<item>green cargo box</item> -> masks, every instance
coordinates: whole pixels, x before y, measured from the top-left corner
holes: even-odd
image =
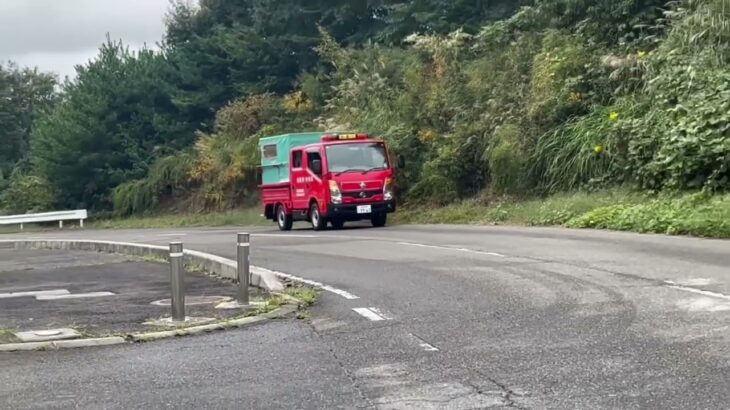
[[[322,137],[328,133],[322,132],[312,132],[308,133],[303,133],[287,134],[276,136],[261,138],[259,142],[259,148],[261,152],[262,180],[263,185],[281,184],[289,182],[289,154],[292,149],[298,147],[313,144],[320,142]]]

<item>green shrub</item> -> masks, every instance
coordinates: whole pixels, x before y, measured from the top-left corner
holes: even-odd
[[[0,209],[12,214],[20,214],[52,211],[55,197],[54,192],[50,184],[44,178],[33,175],[27,175],[20,173],[15,173],[10,179],[8,186],[0,195]]]
[[[730,195],[709,197],[703,193],[670,198],[660,198],[642,203],[630,205],[614,205],[595,209],[571,220],[566,225],[570,227],[623,230],[647,233],[678,234],[686,234],[710,237],[730,237]]]
[[[633,123],[635,138],[631,139],[630,151],[632,163],[643,186],[654,189],[694,189],[706,187],[716,190],[730,188],[730,98],[730,73],[725,69],[710,69],[694,68],[690,63],[686,65],[668,66],[663,69],[662,74],[655,78],[650,89],[653,99],[652,112]]]
[[[575,115],[583,113],[589,98],[590,84],[586,69],[590,61],[590,56],[583,46],[581,37],[568,36],[555,32],[550,32],[543,40],[543,51],[534,57],[530,93],[528,100],[528,115],[533,122],[540,125],[549,125],[559,123]]]
[[[112,200],[114,207],[114,213],[118,216],[124,216],[138,214],[151,211],[155,208],[162,198],[178,197],[187,190],[189,183],[189,173],[192,167],[191,156],[185,152],[176,155],[160,158],[151,167],[146,178],[127,182],[122,184],[115,188],[112,194]]]

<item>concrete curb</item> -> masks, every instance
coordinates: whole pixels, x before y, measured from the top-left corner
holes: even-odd
[[[222,321],[217,323],[165,331],[130,334],[124,337],[118,336],[100,338],[24,343],[16,343],[0,344],[0,352],[36,351],[105,346],[135,343],[150,342],[175,337],[196,335],[234,328],[244,327],[268,320],[285,317],[299,310],[299,305],[287,304],[271,312],[255,316]]]
[[[152,257],[167,260],[170,250],[164,246],[123,242],[90,240],[58,240],[54,239],[46,240],[32,240],[0,240],[0,244],[11,244],[16,249],[30,249],[73,250],[103,252],[143,257]],[[192,266],[226,279],[237,280],[237,265],[235,261],[218,256],[194,250],[184,250],[184,262],[186,266]],[[251,266],[250,285],[272,292],[280,292],[284,290],[284,285],[273,272],[262,268]]]
[[[25,343],[18,343],[0,344],[0,352],[30,351],[49,350],[56,350],[70,348],[74,348],[98,346],[104,346],[122,344],[126,342],[123,337],[105,337],[103,338],[83,339],[69,340]]]

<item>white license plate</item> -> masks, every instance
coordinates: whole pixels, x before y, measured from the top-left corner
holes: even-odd
[[[362,206],[357,206],[357,213],[360,214],[367,214],[372,213],[372,209],[371,205],[360,205]]]

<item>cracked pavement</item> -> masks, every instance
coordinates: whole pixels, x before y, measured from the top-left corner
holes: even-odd
[[[0,406],[4,408],[282,408],[474,409],[491,408],[548,409],[687,409],[727,409],[730,402],[730,297],[730,242],[606,232],[492,227],[406,226],[381,229],[350,229],[317,233],[301,229],[285,236],[270,229],[252,229],[252,262],[256,265],[314,280],[360,297],[352,300],[331,292],[323,292],[309,319],[276,321],[252,328],[140,345],[72,351],[0,355]],[[186,247],[233,258],[236,228],[167,230],[77,231],[28,235],[33,237],[107,239],[158,244],[181,239]],[[352,309],[367,309],[365,317]]]

